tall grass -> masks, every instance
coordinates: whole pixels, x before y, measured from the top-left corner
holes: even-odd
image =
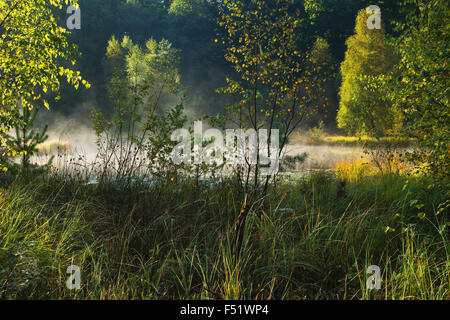
[[[364,179],[347,179],[344,184],[331,173],[313,172],[293,182],[281,182],[270,190],[263,214],[251,210],[244,234],[241,252],[238,256],[233,249],[234,221],[240,210],[243,196],[231,181],[225,180],[213,187],[199,185],[189,179],[149,186],[137,184],[121,191],[113,185],[86,185],[75,179],[46,175],[26,180],[20,178],[0,189],[0,298],[101,299],[449,299],[450,276],[447,212],[437,214],[437,205],[444,201],[446,195],[428,188],[425,179],[397,176],[371,176]],[[366,267],[377,264],[382,269],[382,290],[374,292],[366,288]],[[66,289],[66,269],[73,263],[81,268],[81,290]]]
[[[318,127],[314,127],[305,132],[298,131],[293,134],[291,140],[292,143],[302,143],[315,145],[319,145],[358,147],[368,144],[372,147],[382,146],[386,144],[391,144],[399,148],[403,148],[414,147],[417,142],[412,139],[393,137],[382,137],[378,139],[374,137],[366,136],[354,136],[332,135],[328,135],[324,129],[324,128],[319,125]]]

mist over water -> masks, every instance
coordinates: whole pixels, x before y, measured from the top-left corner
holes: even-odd
[[[93,100],[75,105],[72,111],[69,115],[63,115],[53,110],[49,111],[45,110],[40,111],[36,120],[36,126],[38,130],[47,124],[49,137],[44,146],[53,145],[50,152],[42,152],[32,158],[32,161],[39,164],[47,163],[51,156],[54,155],[53,166],[57,167],[63,167],[69,159],[81,162],[84,166],[88,166],[96,160],[98,155],[97,140],[89,115],[92,110],[98,107],[97,101]],[[331,169],[335,167],[336,163],[340,161],[357,159],[363,157],[363,151],[360,147],[352,146],[313,145],[300,141],[294,141],[287,145],[282,155],[295,156],[307,153],[307,159],[302,163],[296,165],[295,171],[302,171],[312,169]],[[202,110],[206,108],[198,108],[198,99],[187,99],[185,102],[185,113],[188,119],[187,124],[188,126],[201,116]],[[203,130],[207,130],[209,126],[206,121],[203,121]],[[58,145],[69,146],[69,149],[56,149]]]
[[[317,145],[312,145],[298,142],[290,144],[286,148],[286,155],[293,156],[299,155],[305,153],[308,155],[304,163],[297,166],[296,170],[319,169],[331,169],[335,167],[336,163],[340,161],[357,159],[363,157],[363,150],[359,147],[339,146]]]
[[[98,151],[96,143],[97,138],[89,120],[82,123],[78,120],[72,120],[67,118],[58,120],[48,131],[49,139],[43,144],[69,145],[69,150],[54,150],[50,154],[32,157],[36,163],[46,163],[52,154],[56,156],[53,164],[57,167],[63,166],[68,157],[74,157],[86,164],[94,162],[97,156]],[[295,142],[288,145],[283,153],[284,155],[293,156],[300,155],[306,153],[308,158],[302,163],[297,165],[295,170],[300,171],[312,169],[331,169],[335,167],[336,163],[340,161],[357,159],[363,156],[363,151],[360,147],[346,146],[312,145],[301,142]]]

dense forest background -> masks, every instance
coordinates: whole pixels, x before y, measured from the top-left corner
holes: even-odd
[[[151,37],[158,41],[165,38],[179,51],[181,83],[186,94],[185,108],[191,117],[198,117],[205,113],[210,115],[223,111],[227,97],[216,94],[216,89],[225,86],[227,75],[233,73],[233,68],[224,58],[226,47],[214,39],[223,37],[224,30],[218,26],[220,7],[224,4],[219,0],[80,0],[81,16],[81,29],[72,32],[70,41],[78,45],[82,55],[77,62],[77,67],[93,87],[77,91],[68,85],[62,88],[62,99],[54,105],[54,110],[60,115],[85,118],[92,108],[99,108],[106,112],[111,109],[107,88],[110,77],[105,57],[108,42],[113,35],[120,40],[126,35],[130,37],[134,43],[143,44]],[[346,39],[354,32],[355,18],[359,10],[373,4],[373,1],[355,0],[296,0],[291,10],[300,10],[301,35],[299,47],[306,52],[319,37],[325,39],[329,46],[329,63],[339,66],[344,58],[346,47]],[[321,119],[330,132],[336,130],[336,116],[338,108],[338,94],[341,83],[341,77],[337,66],[337,74],[327,84],[328,107],[304,123],[308,127],[315,126]],[[390,1],[376,2],[381,7],[383,20],[387,34],[394,34],[390,21],[404,21],[402,1]],[[65,10],[60,16],[64,22],[67,17]]]

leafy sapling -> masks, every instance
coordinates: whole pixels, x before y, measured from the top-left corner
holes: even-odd
[[[25,169],[29,168],[31,156],[37,151],[37,146],[48,139],[47,131],[48,127],[47,125],[39,132],[34,131],[34,122],[38,113],[38,109],[34,107],[31,111],[29,108],[25,107],[19,117],[20,121],[14,126],[15,136],[6,135],[7,143],[10,149],[21,155],[22,166]]]

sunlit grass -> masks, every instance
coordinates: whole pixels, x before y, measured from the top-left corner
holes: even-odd
[[[303,143],[315,145],[324,145],[356,147],[366,145],[369,147],[374,147],[388,143],[393,144],[399,147],[408,147],[414,145],[414,140],[410,139],[394,137],[382,137],[378,139],[374,137],[366,136],[357,137],[357,136],[329,135],[324,133],[319,135],[311,136],[310,134],[306,134],[299,132],[297,132],[292,135],[291,139],[291,143]]]
[[[65,154],[71,150],[71,144],[68,142],[52,140],[50,140],[38,145],[36,149],[37,149],[36,155],[41,156],[47,156],[52,155]]]
[[[445,213],[436,216],[436,207],[444,198],[419,178],[410,178],[405,190],[406,177],[369,175],[364,179],[347,179],[347,185],[341,185],[333,174],[318,171],[299,177],[296,182],[282,183],[269,193],[267,210],[262,214],[252,210],[245,231],[241,254],[236,258],[233,249],[233,222],[240,209],[242,197],[232,184],[225,180],[212,189],[198,186],[190,180],[156,186],[147,189],[119,191],[108,185],[85,185],[75,180],[48,178],[29,181],[18,180],[0,191],[0,297],[6,298],[135,299],[410,299],[448,299],[450,266]],[[370,292],[365,287],[366,267],[378,264],[382,270],[382,291]],[[69,291],[66,287],[66,268],[73,263],[81,267],[82,273],[82,290]],[[426,218],[417,217],[420,212],[426,212]]]
[[[377,139],[373,137],[365,136],[360,137],[350,136],[325,136],[323,140],[326,143],[334,145],[348,146],[355,145],[363,145],[369,143],[373,146],[382,145],[388,143],[394,144],[400,147],[406,147],[412,145],[415,141],[411,139],[400,138],[396,137],[384,137]]]
[[[338,161],[334,169],[338,179],[345,180],[353,183],[359,181],[363,178],[372,175],[376,174],[376,169],[371,165],[370,160],[366,159],[355,159],[353,160],[346,160]]]

